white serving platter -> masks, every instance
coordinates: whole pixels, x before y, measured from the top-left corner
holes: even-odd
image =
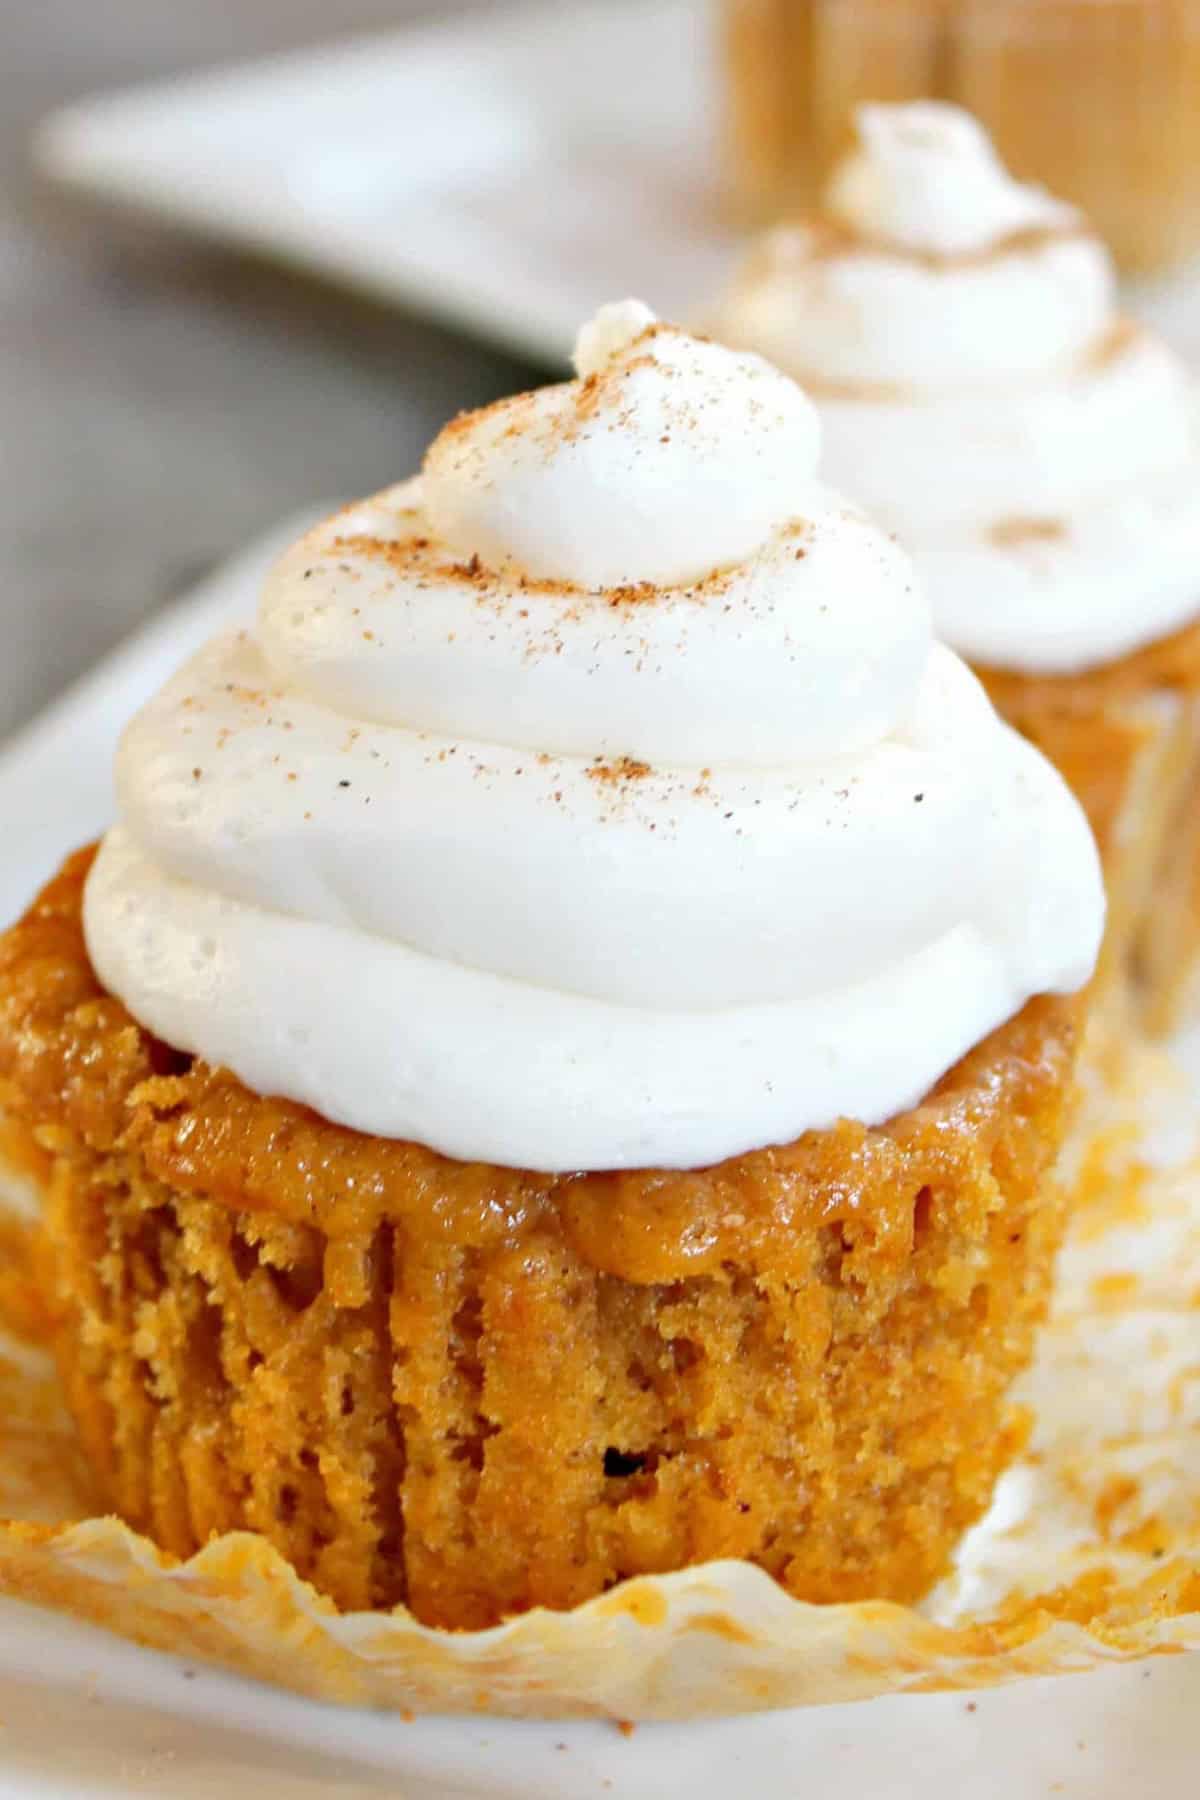
[[[486,13],[83,101],[47,119],[35,139],[34,160],[46,175],[77,190],[431,314],[542,362],[564,360],[579,322],[605,300],[637,291],[667,316],[689,316],[723,279],[735,244],[721,221],[715,170],[716,109],[710,8],[696,0],[611,0],[607,3],[502,7]]]

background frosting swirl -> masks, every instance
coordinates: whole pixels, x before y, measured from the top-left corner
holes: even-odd
[[[863,108],[858,149],[832,181],[824,220],[775,235],[759,249],[725,307],[717,329],[731,342],[751,344],[806,383],[822,408],[826,471],[909,544],[931,599],[939,634],[975,661],[1034,672],[1072,672],[1111,660],[1182,625],[1200,609],[1200,417],[1189,372],[1166,346],[1119,316],[1111,259],[1072,210],[1007,176],[979,125],[952,106],[923,105]]]
[[[1079,214],[1038,187],[1015,181],[1003,166],[984,130],[968,112],[943,102],[923,101],[901,106],[864,105],[856,115],[859,143],[833,174],[827,198],[828,212],[859,235],[902,250],[950,257],[984,251],[1019,234],[1078,226]]]
[[[422,476],[329,520],[285,555],[265,586],[258,633],[221,637],[183,670],[127,729],[117,765],[120,815],[89,880],[85,925],[99,975],[160,1037],[355,1127],[419,1140],[457,1157],[552,1169],[701,1164],[851,1115],[876,1121],[912,1102],[966,1049],[1038,991],[1076,987],[1090,972],[1102,913],[1094,851],[1078,810],[1047,764],[999,724],[973,678],[932,637],[903,553],[815,480],[820,431],[810,403],[767,365],[661,326],[633,304],[605,310],[580,339],[580,379],[455,421],[431,448]]]

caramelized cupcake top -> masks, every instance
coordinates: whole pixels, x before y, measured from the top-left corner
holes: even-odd
[[[966,669],[933,639],[904,553],[817,480],[819,420],[804,394],[763,362],[684,335],[630,302],[604,311],[579,337],[578,379],[455,420],[431,447],[422,476],[328,520],[285,555],[265,585],[258,631],[221,637],[189,664],[128,728],[118,762],[120,817],[89,877],[85,928],[99,977],[160,1037],[275,1093],[378,1136],[412,1138],[455,1157],[547,1170],[700,1165],[849,1117],[876,1123],[918,1099],[962,1054],[1038,991],[1073,991],[1091,973],[1103,911],[1094,849],[1077,807],[1047,763],[999,722]]]
[[[719,335],[759,350],[805,383],[823,411],[827,470],[915,551],[942,637],[975,661],[1035,673],[1074,673],[1112,660],[1179,628],[1200,610],[1200,420],[1193,380],[1169,348],[1119,314],[1111,259],[1078,213],[1007,174],[980,126],[956,107],[922,104],[861,109],[858,147],[832,179],[821,218],[774,234],[756,251],[722,310]]]

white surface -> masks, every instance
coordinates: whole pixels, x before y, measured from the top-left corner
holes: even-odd
[[[708,1724],[641,1726],[628,1739],[608,1724],[517,1723],[479,1719],[413,1720],[317,1705],[114,1640],[98,1632],[8,1602],[0,1611],[0,1800],[122,1800],[126,1795],[175,1800],[228,1800],[251,1792],[257,1800],[535,1800],[655,1800],[677,1795],[706,1800],[738,1793],[765,1800],[1053,1800],[1189,1799],[1195,1794],[1200,1657],[1172,1659],[979,1693],[884,1700]]]
[[[1172,1659],[979,1693],[884,1700],[710,1724],[641,1726],[628,1739],[608,1724],[519,1723],[476,1719],[414,1720],[318,1705],[131,1646],[12,1602],[0,1614],[0,1800],[168,1800],[332,1800],[606,1800],[658,1800],[679,1794],[702,1800],[740,1794],[763,1800],[1054,1800],[1192,1800],[1199,1738],[1200,1657]]]
[[[604,301],[636,290],[668,318],[688,314],[722,279],[730,246],[719,223],[712,143],[715,120],[708,7],[698,0],[523,7],[268,61],[74,105],[45,122],[36,142],[41,170],[72,186],[312,270],[383,298],[412,304],[536,359],[565,362],[579,321]]]
[[[610,1726],[396,1718],[319,1706],[164,1657],[8,1601],[0,1602],[0,1800],[115,1800],[119,1796],[171,1796],[173,1800],[221,1800],[252,1791],[257,1800],[418,1796],[424,1800],[570,1800],[577,1796],[687,1794],[707,1800],[738,1790],[761,1800],[842,1795],[868,1800],[1035,1800],[1060,1793],[1075,1800],[1125,1800],[1137,1793],[1163,1800],[1193,1800],[1200,1747],[1200,1656],[1181,1657],[969,1695],[909,1697],[691,1726],[641,1726],[628,1740]],[[81,842],[105,825],[111,804],[109,764],[121,722],[184,654],[221,622],[250,615],[264,563],[303,523],[292,520],[110,659],[0,755],[0,830],[8,850],[0,869],[0,918],[15,914],[71,843]]]
[[[565,363],[578,321],[618,294],[637,293],[665,317],[683,321],[707,315],[736,262],[737,239],[722,220],[716,141],[720,124],[710,0],[606,0],[556,5],[543,1],[443,23],[86,100],[52,115],[36,137],[35,158],[42,172],[71,187],[441,318],[536,360]],[[1200,271],[1197,276],[1143,288],[1131,299],[1184,351],[1200,355]]]

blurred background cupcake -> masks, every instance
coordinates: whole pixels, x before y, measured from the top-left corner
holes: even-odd
[[[1194,0],[724,0],[729,182],[742,218],[764,223],[812,205],[833,163],[845,149],[856,103],[932,97],[956,100],[973,111],[991,132],[1005,161],[1020,178],[1035,178],[1088,212],[1125,270],[1153,270],[1200,250],[1200,6]]]
[[[713,322],[718,337],[757,351],[805,385],[820,405],[829,475],[912,550],[942,638],[972,663],[1003,715],[1054,760],[1083,801],[1105,858],[1110,904],[1106,969],[1155,1032],[1166,1033],[1194,1014],[1200,999],[1200,416],[1193,370],[1158,337],[1121,312],[1110,256],[1084,216],[1039,185],[1015,181],[976,120],[961,108],[930,101],[858,109],[859,143],[835,169],[819,207],[806,221],[765,234]]]

